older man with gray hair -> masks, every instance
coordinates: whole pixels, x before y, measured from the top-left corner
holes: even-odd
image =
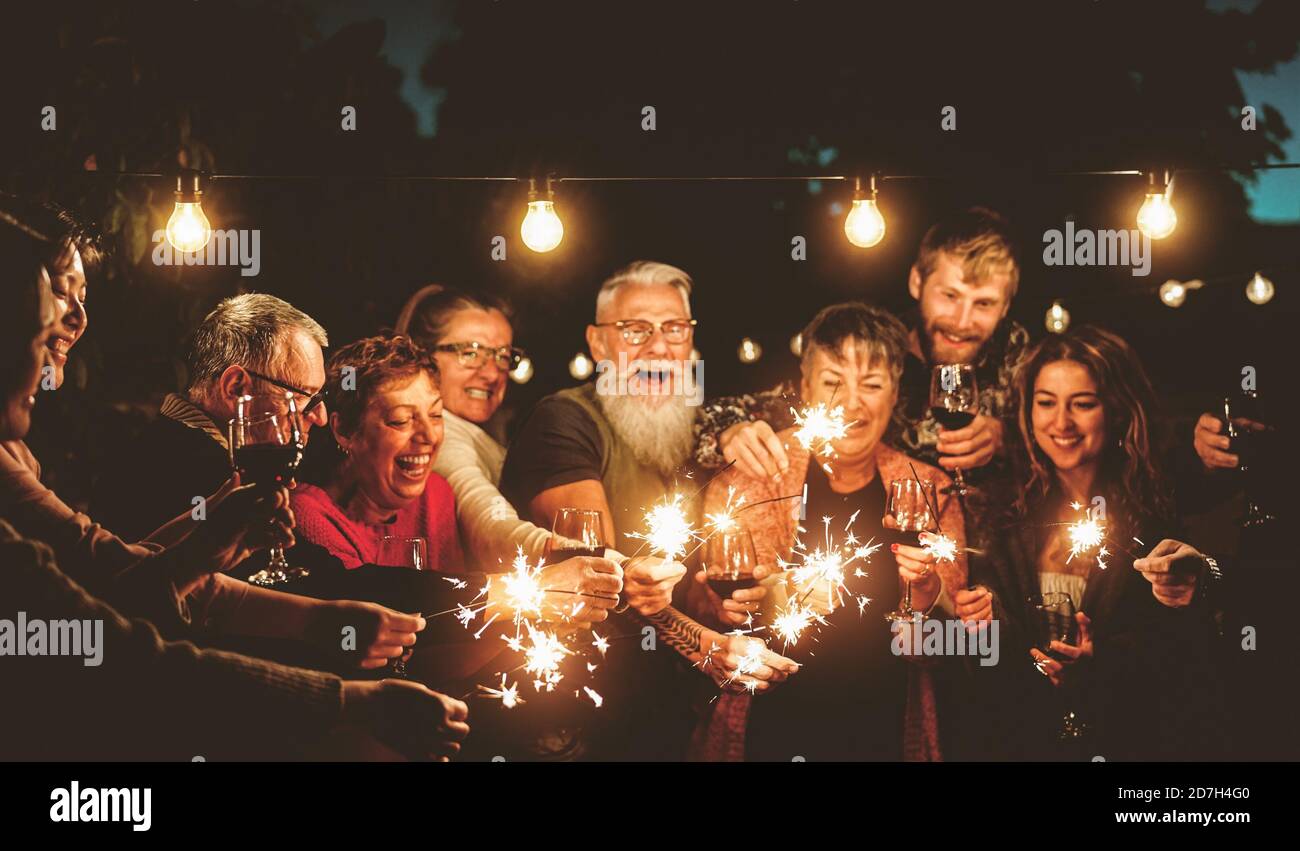
[[[248,293],[223,300],[207,315],[192,337],[187,356],[189,379],[185,394],[171,393],[164,400],[158,417],[133,445],[125,446],[96,487],[94,510],[98,519],[128,540],[140,540],[170,519],[194,506],[194,498],[214,495],[231,476],[225,424],[235,416],[237,401],[243,395],[292,392],[303,415],[304,430],[327,424],[327,415],[320,392],[325,380],[323,349],[329,342],[325,331],[314,319],[282,300],[268,294]]]

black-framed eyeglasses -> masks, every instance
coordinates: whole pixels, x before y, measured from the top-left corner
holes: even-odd
[[[436,345],[435,351],[454,352],[460,365],[472,369],[477,368],[485,364],[490,353],[500,369],[508,371],[512,370],[522,361],[526,354],[523,349],[507,346],[495,348],[476,342],[461,342]]]
[[[299,407],[300,414],[305,417],[309,415],[317,408],[326,401],[328,393],[325,388],[314,394],[302,389],[254,371],[245,367],[245,371],[252,376],[298,396],[306,397],[307,401]]]
[[[595,327],[615,327],[620,331],[624,340],[633,345],[641,345],[652,337],[656,329],[662,332],[666,341],[671,344],[685,343],[690,340],[697,320],[693,319],[675,319],[657,323],[634,319],[603,323],[595,323]]]

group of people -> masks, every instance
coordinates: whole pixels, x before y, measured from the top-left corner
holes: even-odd
[[[26,443],[33,406],[61,382],[69,354],[87,329],[87,272],[97,261],[94,241],[65,210],[8,199],[0,207],[0,386],[0,603],[31,621],[103,621],[103,662],[0,652],[4,681],[14,685],[0,728],[0,755],[7,759],[292,758],[392,752],[411,758],[582,760],[895,760],[1076,758],[1175,759],[1218,755],[1231,709],[1221,694],[1222,566],[1187,542],[1180,483],[1231,485],[1235,458],[1218,419],[1204,416],[1189,439],[1166,441],[1154,391],[1133,348],[1111,331],[1085,326],[1035,342],[1008,316],[1020,273],[1006,223],[988,209],[968,209],[935,224],[924,236],[907,285],[917,309],[904,319],[859,300],[821,308],[802,331],[799,383],[692,407],[683,386],[697,335],[690,274],[666,263],[634,262],[601,284],[585,339],[594,362],[617,371],[618,383],[587,382],[549,395],[523,417],[506,447],[492,429],[521,352],[506,302],[435,284],[413,294],[391,331],[332,350],[324,327],[268,293],[225,298],[195,329],[186,354],[187,384],[97,478],[89,518],[47,489]],[[602,650],[574,656],[582,673],[548,686],[509,664],[521,704],[475,697],[477,683],[499,686],[518,604],[500,579],[519,558],[540,566],[541,606],[528,615]],[[696,555],[645,555],[645,512],[674,493],[694,523],[731,509],[757,554],[752,582],[720,598]],[[250,406],[299,417],[308,461],[284,487],[246,484],[232,471],[232,424]],[[884,617],[906,594],[918,619],[952,619],[1001,643],[997,661],[896,652],[898,626]],[[792,567],[824,528],[880,546],[849,581],[853,597],[796,586]],[[964,428],[942,428],[928,406],[933,366],[970,364],[979,387],[977,411]],[[934,484],[936,525],[955,547],[946,555],[892,516],[890,488],[911,479]],[[390,541],[425,540],[422,568],[436,580],[374,589],[357,579],[387,565]],[[245,581],[274,546],[343,593],[313,594],[310,580],[269,587]],[[791,412],[820,405],[842,411],[846,428],[822,448],[797,441]],[[1101,498],[1110,552],[1072,553],[1066,530]],[[1047,594],[1068,597],[1074,622],[1068,642],[1043,637],[1038,610]],[[787,647],[772,623],[794,601],[809,607],[815,628]],[[583,541],[552,525],[566,511],[595,518]],[[1196,451],[1176,487],[1169,459]]]

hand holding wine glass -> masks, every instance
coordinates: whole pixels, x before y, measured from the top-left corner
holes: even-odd
[[[978,413],[978,392],[974,368],[971,364],[940,364],[933,367],[930,392],[930,413],[942,428],[938,450],[945,455],[958,456],[959,460],[987,461],[997,449],[988,421],[981,423],[981,429],[973,429]],[[943,465],[954,470],[954,483],[942,492],[965,496],[968,492],[961,466],[955,466],[951,463]],[[1000,442],[1000,424],[996,437]],[[992,418],[980,418],[987,421]]]
[[[703,547],[703,568],[695,576],[696,581],[705,587],[708,601],[714,615],[721,623],[731,626],[745,625],[759,610],[759,604],[766,594],[766,588],[759,583],[773,573],[770,568],[758,564],[755,548],[749,532],[741,527],[712,533]]]
[[[228,424],[228,443],[232,468],[240,475],[241,482],[263,490],[284,488],[290,485],[302,458],[305,442],[301,416],[292,393],[266,394],[262,397],[244,396],[238,400],[235,418]],[[267,567],[247,579],[252,584],[271,586],[307,576],[309,571],[301,567],[291,568],[285,558],[282,546],[274,545],[269,548]]]
[[[888,508],[883,523],[886,527],[918,534],[918,544],[924,544],[924,534],[939,531],[933,509],[937,502],[933,482],[909,478],[893,480],[890,484]],[[942,587],[940,578],[934,569],[935,557],[921,546],[913,547],[895,543],[891,549],[898,563],[900,576],[906,581],[904,598],[899,608],[885,616],[888,620],[896,622],[910,622],[921,613],[913,608],[913,593],[915,584],[921,593],[922,613],[937,599]]]
[[[419,537],[385,536],[380,543],[375,561],[376,566],[404,568],[420,571],[428,568],[428,547],[426,538]],[[404,680],[407,676],[406,664],[413,653],[413,649],[408,649],[394,660],[393,669],[394,675]]]

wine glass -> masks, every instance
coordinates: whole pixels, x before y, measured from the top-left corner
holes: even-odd
[[[1242,420],[1259,421],[1257,392],[1244,390],[1235,403],[1230,396],[1223,399],[1223,414],[1220,418],[1224,426],[1224,432],[1229,439],[1229,452],[1238,456],[1238,471],[1244,478],[1244,493],[1247,504],[1247,513],[1242,522],[1243,527],[1261,526],[1277,518],[1262,510],[1255,500],[1251,482],[1256,476],[1252,474],[1252,465],[1256,466],[1257,437],[1250,425],[1243,424]]]
[[[418,570],[428,569],[428,541],[422,537],[385,536],[380,542],[375,559],[376,566],[394,567]],[[406,664],[413,650],[407,650],[393,662],[393,674],[399,678],[407,678]]]
[[[886,519],[892,518],[898,531],[919,533],[924,532],[937,532],[938,528],[933,507],[937,505],[934,482],[908,478],[891,481]],[[910,622],[915,620],[920,613],[911,608],[911,582],[907,581],[905,588],[905,594],[900,608],[886,615],[886,619],[892,622]]]
[[[603,513],[598,510],[573,508],[561,508],[553,515],[552,536],[547,543],[547,564],[554,564],[567,559],[580,556],[603,557],[606,546],[603,525]]]
[[[1069,594],[1062,592],[1045,592],[1030,597],[1029,601],[1037,617],[1038,636],[1042,651],[1047,655],[1059,661],[1063,658],[1059,653],[1050,649],[1051,641],[1074,645],[1078,639],[1078,628],[1073,601]],[[1062,741],[1077,740],[1087,733],[1087,724],[1080,719],[1076,712],[1068,708],[1071,702],[1069,693],[1064,690],[1062,695],[1066,706],[1058,736]],[[1035,661],[1034,666],[1042,671],[1041,663]]]
[[[755,548],[750,533],[742,528],[737,527],[718,532],[710,536],[705,543],[702,558],[707,584],[721,599],[728,599],[734,591],[756,587],[758,583],[754,576],[757,560]]]
[[[305,444],[301,417],[292,393],[272,394],[259,400],[252,396],[241,396],[237,402],[236,417],[228,423],[228,443],[232,469],[239,473],[242,484],[253,484],[260,488],[271,490],[286,486],[293,478],[301,461]],[[250,583],[262,586],[272,586],[310,575],[306,569],[290,567],[280,546],[269,547],[267,566],[248,578]]]
[[[974,368],[971,364],[940,364],[933,367],[930,391],[930,413],[945,430],[956,430],[969,426],[978,412],[978,393]],[[942,491],[946,494],[954,494],[963,497],[969,492],[960,467],[954,469],[954,483]]]

